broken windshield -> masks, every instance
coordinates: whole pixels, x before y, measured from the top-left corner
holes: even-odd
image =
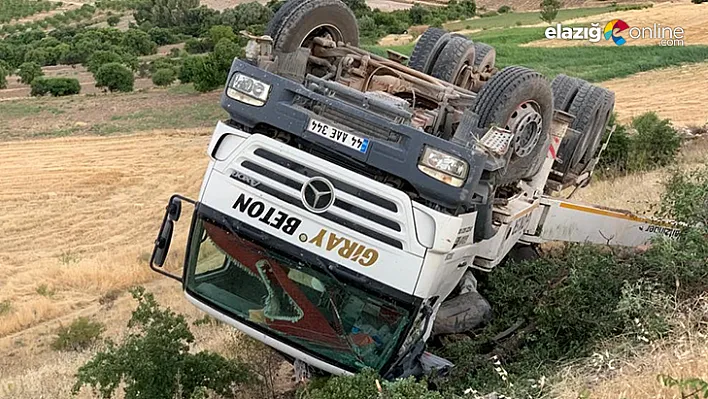
[[[385,365],[398,346],[412,317],[411,308],[379,295],[373,295],[351,284],[344,284],[327,271],[326,265],[332,262],[299,249],[297,258],[275,248],[278,239],[269,236],[267,246],[262,244],[264,240],[250,235],[243,230],[233,229],[239,222],[227,224],[202,217],[196,221],[191,242],[187,279],[187,289],[229,315],[318,358],[325,358],[346,370],[370,367],[378,370]]]

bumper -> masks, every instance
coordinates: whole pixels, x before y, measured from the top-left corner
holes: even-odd
[[[380,170],[400,178],[411,184],[421,198],[450,209],[473,203],[474,190],[478,184],[487,158],[487,154],[474,148],[466,148],[428,134],[410,126],[401,124],[378,113],[367,111],[364,105],[354,105],[336,98],[319,94],[297,83],[265,71],[240,60],[234,60],[229,74],[242,73],[271,85],[269,100],[262,106],[253,106],[240,102],[222,94],[221,106],[229,113],[232,120],[248,128],[265,125],[287,132],[316,145],[335,157],[341,165],[353,164]],[[422,173],[416,166],[426,145],[466,160],[470,166],[468,178],[462,187],[456,188],[440,182]],[[365,154],[309,132],[307,128],[310,118],[315,116],[358,135],[362,135],[371,141]]]

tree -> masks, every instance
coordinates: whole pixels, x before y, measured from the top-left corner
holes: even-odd
[[[122,44],[127,50],[137,55],[149,55],[157,53],[157,44],[151,40],[149,34],[139,29],[129,29],[124,34]]]
[[[556,17],[561,7],[561,3],[560,0],[542,0],[540,5],[541,7],[540,18],[544,21],[550,24]]]
[[[175,34],[169,29],[165,28],[154,27],[150,29],[149,28],[148,33],[152,41],[159,45],[175,44],[178,40]]]
[[[232,42],[236,42],[237,38],[230,26],[219,25],[215,25],[210,28],[208,34],[209,39],[215,44],[220,42],[221,39],[226,39]]]
[[[20,77],[20,81],[24,84],[30,84],[36,77],[43,76],[44,74],[39,64],[32,62],[25,62],[19,66],[18,71],[18,76]]]
[[[189,83],[193,82],[196,74],[197,69],[203,66],[203,62],[202,56],[188,56],[183,60],[178,73],[178,78],[181,83]]]
[[[109,26],[113,27],[117,25],[120,21],[120,16],[116,15],[112,15],[108,17],[106,21]]]
[[[7,81],[6,77],[8,74],[7,70],[2,66],[0,64],[0,89],[5,89],[7,86]]]
[[[163,87],[169,86],[174,82],[176,78],[176,74],[174,69],[170,68],[161,68],[156,71],[152,76],[152,81],[155,85]]]
[[[139,302],[127,326],[131,329],[119,345],[109,341],[107,347],[78,369],[76,385],[72,388],[74,393],[78,393],[83,386],[88,385],[103,398],[110,398],[119,387],[123,387],[126,399],[150,398],[155,399],[172,399],[178,396],[184,398],[206,397],[209,390],[216,395],[234,397],[234,389],[251,382],[252,376],[247,366],[239,362],[208,351],[190,353],[190,348],[195,339],[184,317],[175,313],[169,309],[161,309],[152,294],[146,292],[141,288],[131,289],[132,296]]]
[[[95,74],[99,69],[99,68],[105,64],[112,63],[121,63],[123,60],[120,55],[113,51],[105,51],[101,50],[95,52],[90,56],[85,65],[88,71]]]
[[[94,75],[96,80],[96,86],[104,88],[112,92],[116,91],[129,92],[133,90],[134,80],[132,72],[120,63],[108,63],[100,67]]]
[[[415,3],[409,10],[409,15],[411,23],[415,25],[420,25],[425,23],[429,17],[431,13],[428,8],[424,7],[417,3]]]
[[[227,78],[229,70],[234,58],[240,55],[242,50],[239,46],[227,39],[223,39],[214,47],[214,51],[211,53],[195,66],[195,72],[193,80],[196,91],[205,92],[213,90],[223,85]]]

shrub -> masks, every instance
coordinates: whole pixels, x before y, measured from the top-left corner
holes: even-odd
[[[540,5],[541,9],[540,15],[540,19],[550,24],[556,17],[562,5],[559,0],[542,0]]]
[[[107,24],[112,27],[116,26],[120,21],[120,16],[116,15],[110,15],[106,20]]]
[[[183,83],[189,83],[193,82],[194,77],[196,73],[197,69],[201,67],[203,63],[203,57],[199,56],[189,56],[184,58],[181,65],[179,69],[177,78]]]
[[[195,73],[193,77],[194,86],[197,91],[204,92],[213,90],[225,84],[229,70],[234,58],[240,55],[242,50],[239,46],[227,39],[223,39],[214,47],[214,51],[211,53],[195,66]]]
[[[168,68],[161,68],[156,71],[152,76],[152,81],[155,85],[164,87],[170,85],[174,82],[176,78],[176,74],[174,69]]]
[[[497,12],[500,14],[502,14],[509,13],[513,11],[511,7],[507,5],[502,5],[502,6],[498,8]]]
[[[630,160],[631,167],[636,170],[647,170],[667,165],[674,162],[681,145],[681,139],[676,131],[671,125],[668,119],[660,119],[655,112],[648,112],[633,119],[631,125],[638,132],[632,139],[633,148]]]
[[[188,39],[185,43],[185,51],[191,54],[195,54],[206,53],[212,51],[214,47],[214,43],[209,40],[192,38],[193,39]]]
[[[6,77],[8,74],[7,70],[2,66],[0,64],[0,89],[5,89],[7,86],[7,81]]]
[[[173,399],[179,393],[183,398],[208,397],[204,394],[211,391],[218,395],[233,397],[235,388],[251,381],[251,375],[247,367],[240,362],[225,358],[220,355],[206,351],[190,353],[190,348],[195,339],[184,317],[175,313],[171,309],[161,309],[152,294],[145,292],[143,288],[131,289],[132,296],[139,302],[127,326],[132,329],[119,344],[109,341],[106,348],[98,353],[78,370],[76,383],[73,388],[73,393],[78,393],[85,384],[105,398],[111,397],[119,387],[123,387],[126,399],[150,398],[155,399]]]
[[[5,300],[0,302],[0,316],[2,316],[8,314],[12,311],[12,305],[10,301],[11,300]]]
[[[17,75],[20,77],[20,81],[24,84],[30,84],[36,77],[43,76],[43,72],[39,64],[32,62],[25,62],[19,66]]]
[[[148,33],[152,41],[154,41],[158,45],[163,45],[172,44],[176,43],[178,39],[174,33],[170,29],[164,28],[155,27],[148,30]]]
[[[132,53],[138,55],[148,55],[155,54],[157,50],[157,44],[151,40],[149,34],[139,29],[128,29],[123,36],[122,45]]]
[[[708,0],[692,0],[690,1],[694,4],[701,4],[707,2],[708,2]]]
[[[120,55],[113,51],[108,51],[100,50],[93,53],[88,59],[85,66],[89,72],[95,74],[101,66],[110,63],[120,63],[124,60]]]
[[[118,63],[108,63],[101,66],[95,74],[96,86],[104,88],[112,92],[116,91],[129,92],[133,90],[134,80],[132,72],[122,65]]]
[[[212,43],[219,43],[221,39],[226,39],[232,42],[236,42],[237,38],[233,30],[230,26],[216,25],[210,28],[208,32],[208,37]]]
[[[100,337],[104,331],[104,326],[99,322],[93,321],[86,317],[79,317],[72,322],[68,327],[62,326],[56,332],[57,336],[54,340],[51,345],[53,349],[63,351],[71,350],[76,351],[86,349],[96,342]]]
[[[425,382],[418,382],[412,377],[391,382],[383,380],[373,370],[367,369],[351,377],[331,377],[319,386],[315,380],[310,387],[305,388],[307,394],[302,396],[311,399],[377,399],[381,398],[388,399],[453,399],[458,396],[448,395],[444,397],[441,393],[429,390]],[[382,386],[380,393],[377,384]]]
[[[494,11],[489,11],[479,15],[481,16],[479,17],[484,18],[491,17],[499,15],[498,12]]]
[[[42,96],[48,94],[50,94],[55,97],[79,94],[81,89],[79,81],[74,78],[56,78],[38,77],[33,80],[31,84],[31,96]]]

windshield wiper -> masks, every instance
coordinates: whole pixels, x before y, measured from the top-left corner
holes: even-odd
[[[351,351],[360,362],[364,365],[366,364],[362,357],[357,353],[355,344],[349,335],[345,330],[343,322],[340,315],[337,307],[332,297],[330,290],[326,288],[326,291],[329,301],[331,307],[337,323],[337,328],[341,331],[344,338],[351,350]]]

